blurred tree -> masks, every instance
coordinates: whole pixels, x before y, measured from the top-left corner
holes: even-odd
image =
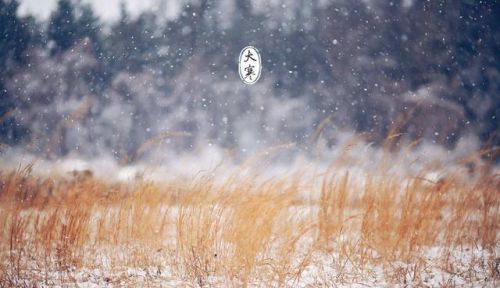
[[[102,51],[102,39],[101,35],[102,31],[101,24],[98,18],[89,4],[80,5],[79,9],[80,15],[76,21],[76,26],[79,28],[76,32],[75,38],[80,39],[88,38],[91,42],[93,49],[97,57]]]
[[[75,44],[75,40],[77,39],[79,28],[78,24],[75,18],[75,9],[74,5],[71,0],[59,0],[57,6],[56,11],[52,14],[49,22],[48,31],[48,38],[54,42],[53,52],[60,52],[68,49]]]
[[[400,39],[391,43],[391,51],[397,62],[399,69],[394,71],[394,75],[400,75],[409,83],[411,90],[416,90],[423,86],[437,84],[446,90],[434,96],[458,105],[464,110],[465,115],[462,125],[463,129],[471,131],[477,130],[485,142],[491,140],[493,145],[499,145],[498,133],[498,120],[495,116],[500,108],[498,99],[500,63],[497,58],[500,54],[500,5],[495,1],[473,1],[463,0],[454,2],[450,1],[434,1],[426,2],[416,1],[411,7],[398,9],[402,13],[400,25],[391,25],[392,29],[387,31],[398,31],[393,38],[385,36],[385,40]]]
[[[22,60],[22,55],[29,44],[30,36],[26,28],[26,23],[18,18],[16,14],[19,4],[16,0],[0,0],[0,35],[1,39],[0,44],[0,65],[1,69],[0,73],[5,70],[6,66],[10,60],[18,62]]]
[[[99,19],[95,14],[92,8],[89,4],[80,4],[76,6],[77,17],[76,20],[77,31],[76,29],[75,41],[82,41],[92,52],[98,63],[85,77],[90,86],[98,95],[102,95],[102,91],[110,84],[109,82],[112,76],[109,74],[107,64],[105,60],[104,42],[102,28],[102,24]]]
[[[0,142],[5,143],[14,144],[24,135],[26,131],[16,123],[10,112],[15,108],[14,102],[12,99],[13,95],[5,88],[5,83],[15,65],[23,64],[24,57],[24,53],[30,44],[30,34],[27,28],[27,22],[22,19],[19,19],[16,13],[18,8],[19,4],[16,0],[0,0]]]
[[[433,128],[446,125],[446,117],[423,117],[448,106],[464,112],[464,117],[455,117],[460,126],[478,132],[485,143],[499,144],[500,78],[500,11],[498,1],[476,1],[338,0],[334,1],[304,0],[285,3],[259,3],[248,0],[219,1],[205,0],[192,1],[183,6],[178,16],[166,22],[167,1],[161,1],[160,9],[131,17],[122,0],[120,19],[103,32],[103,25],[90,7],[77,0],[59,0],[56,11],[51,15],[47,29],[33,18],[19,18],[16,14],[18,3],[14,0],[0,0],[0,133],[1,141],[18,138],[23,132],[13,132],[12,127],[29,126],[34,134],[42,135],[88,95],[94,95],[99,101],[83,119],[91,123],[107,113],[100,124],[104,127],[119,114],[128,125],[118,121],[105,133],[88,132],[88,139],[106,139],[101,145],[115,149],[123,146],[108,143],[104,134],[113,133],[113,129],[123,130],[110,142],[126,141],[123,153],[128,153],[159,127],[175,127],[215,139],[219,137],[232,145],[238,143],[234,121],[242,115],[248,115],[248,123],[259,113],[267,114],[267,108],[256,114],[249,113],[278,99],[281,103],[302,105],[305,112],[315,116],[314,123],[299,122],[305,126],[312,126],[333,113],[335,125],[348,126],[364,132],[369,131],[383,139],[400,110],[410,107],[406,101],[409,96],[433,98],[425,103],[433,109],[419,107],[422,114],[411,119],[437,119],[435,125],[412,125]],[[257,46],[262,54],[264,74],[261,83],[265,89],[266,100],[259,101],[254,88],[237,101],[233,94],[237,79],[235,63],[241,49],[247,45]],[[68,152],[79,137],[73,129],[67,129],[68,136],[61,136],[62,154]],[[284,139],[307,133],[288,133],[284,126],[293,127],[286,115],[278,115],[283,127],[278,129]],[[2,116],[13,108],[24,111],[23,122],[13,122]],[[268,129],[266,119],[248,133]]]
[[[121,15],[119,21],[112,26],[112,33],[108,39],[106,49],[106,53],[112,75],[119,71],[124,70],[131,72],[141,72],[145,65],[151,64],[155,64],[157,52],[159,47],[158,42],[160,37],[157,32],[158,29],[156,21],[156,15],[151,12],[145,12],[135,19],[131,19],[127,11],[124,2],[121,2]]]

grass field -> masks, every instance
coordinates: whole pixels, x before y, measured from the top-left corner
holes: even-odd
[[[189,180],[149,181],[139,179],[123,182],[102,179],[87,171],[75,171],[72,175],[42,176],[33,172],[30,165],[14,170],[1,170],[0,178],[0,287],[45,287],[49,286],[82,287],[122,286],[127,287],[269,287],[408,286],[452,287],[464,285],[498,287],[500,283],[500,177],[489,171],[470,176],[461,168],[436,170],[440,179],[429,180],[427,168],[415,173],[394,173],[383,160],[377,168],[359,178],[347,169],[341,170],[334,163],[322,172],[297,171],[280,176],[266,177],[265,168],[239,166],[222,178],[211,172],[201,173]]]

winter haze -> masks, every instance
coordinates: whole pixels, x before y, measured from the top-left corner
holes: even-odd
[[[143,0],[0,0],[0,287],[500,287],[500,1],[492,0]]]
[[[328,153],[334,153],[350,135],[361,135],[366,146],[376,150],[388,137],[395,140],[394,150],[419,140],[418,150],[429,154],[414,157],[433,157],[437,155],[462,155],[497,146],[499,142],[499,4],[495,1],[360,1],[249,1],[245,0],[197,1],[19,1],[2,0],[1,21],[2,30],[1,71],[0,139],[4,146],[4,157],[11,160],[20,155],[49,159],[112,159],[117,163],[133,164],[153,160],[164,163],[173,157],[200,155],[208,159],[216,159],[230,153],[237,161],[270,147],[290,144],[281,160],[292,160],[298,155],[308,158],[322,154],[319,160],[329,161]],[[241,48],[251,44],[261,51],[263,62],[262,78],[254,85],[246,87],[238,77],[237,62]],[[494,154],[485,157],[495,161]]]

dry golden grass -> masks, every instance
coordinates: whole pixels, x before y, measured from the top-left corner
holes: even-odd
[[[324,173],[308,176],[300,173],[266,179],[264,173],[243,173],[239,170],[224,181],[218,181],[208,173],[188,181],[172,181],[168,183],[156,183],[140,180],[129,183],[110,183],[94,177],[88,173],[71,177],[41,177],[31,172],[31,166],[15,171],[1,171],[0,178],[0,287],[33,287],[59,285],[68,286],[84,284],[145,287],[180,286],[245,287],[250,286],[273,287],[359,285],[376,285],[453,286],[467,284],[495,286],[500,283],[499,265],[500,175],[484,174],[473,180],[467,179],[460,171],[448,172],[437,182],[426,180],[424,171],[415,175],[392,174],[385,164],[359,181],[346,172],[339,172],[334,164]]]

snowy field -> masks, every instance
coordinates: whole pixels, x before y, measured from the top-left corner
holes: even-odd
[[[12,170],[4,169],[1,173],[1,187],[0,224],[7,228],[0,234],[1,284],[5,286],[46,287],[76,285],[83,287],[242,287],[367,287],[396,286],[497,287],[500,282],[499,264],[500,210],[498,173],[493,170],[472,175],[463,167],[450,165],[440,168],[402,171],[381,161],[368,169],[350,167],[342,162],[357,151],[353,148],[328,165],[306,168],[265,170],[267,153],[239,165],[208,168],[193,174],[168,175],[168,168],[159,169],[166,177],[148,178],[146,171],[130,167],[108,171],[116,176],[103,178],[93,172],[90,162],[67,160],[51,166],[56,170],[41,172],[44,162]],[[127,177],[119,174],[131,170]]]
[[[500,287],[500,96],[500,5],[499,1],[333,0],[43,0],[0,0],[0,288],[16,287]]]

